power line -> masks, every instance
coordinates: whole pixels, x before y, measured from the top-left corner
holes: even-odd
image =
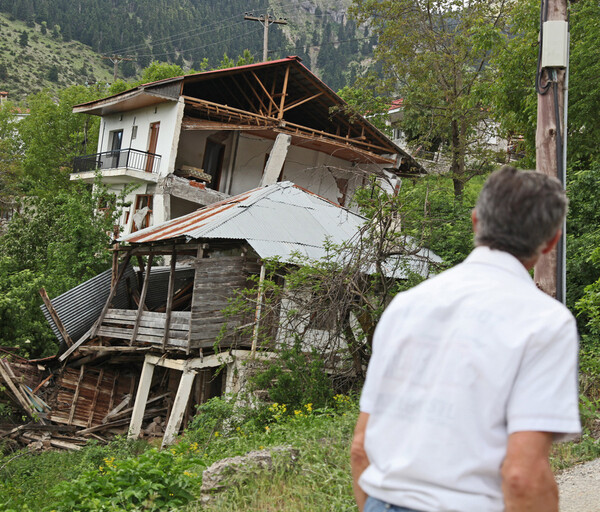
[[[166,37],[154,40],[149,43],[140,43],[140,44],[124,48],[125,49],[116,50],[112,53],[130,53],[139,49],[143,49],[150,43],[150,46],[161,43],[165,43],[188,39],[193,35],[197,36],[204,35],[217,31],[221,28],[221,24],[226,22],[233,18],[227,18],[213,24],[193,29]],[[233,25],[231,26],[235,26],[243,23],[243,20]],[[216,27],[209,30],[206,30],[212,26]],[[234,17],[240,16],[238,15]]]
[[[254,29],[256,30],[243,33],[239,34],[223,40],[215,41],[211,43],[201,46],[185,49],[179,50],[180,53],[191,52],[189,51],[201,50],[213,46],[227,42],[248,35],[260,32],[262,29]],[[149,54],[137,55],[138,58],[143,57],[156,57],[170,55],[174,52],[165,52],[161,54]]]

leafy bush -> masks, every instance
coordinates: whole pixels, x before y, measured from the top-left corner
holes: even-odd
[[[60,483],[52,492],[57,501],[45,509],[61,512],[148,510],[148,511],[171,510],[184,505],[193,499],[192,490],[198,486],[199,480],[198,474],[190,470],[189,458],[183,456],[175,450],[165,450],[149,449],[138,457],[118,460],[114,457],[106,457],[99,469],[85,472],[77,479]]]
[[[283,346],[278,353],[278,358],[270,362],[266,370],[257,374],[250,379],[254,389],[267,390],[270,401],[289,405],[290,409],[298,409],[308,403],[312,404],[316,407],[323,407],[331,405],[334,393],[331,380],[325,369],[325,362],[314,346],[309,354],[303,352],[300,338],[295,338],[292,344]]]

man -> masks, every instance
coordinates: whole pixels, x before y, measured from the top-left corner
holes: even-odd
[[[552,250],[559,239],[567,205],[566,197],[558,181],[536,172],[522,171],[506,166],[491,175],[484,186],[472,215],[476,248],[463,263],[397,296],[386,310],[376,330],[351,455],[356,500],[361,511],[478,512],[558,512],[558,493],[548,458],[552,440],[571,438],[580,432],[577,384],[577,336],[574,318],[562,304],[536,288],[528,272],[542,255]]]

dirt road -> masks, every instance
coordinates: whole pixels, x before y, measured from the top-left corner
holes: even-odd
[[[556,477],[559,488],[560,496],[560,512],[600,512],[600,458],[577,466],[565,471]]]

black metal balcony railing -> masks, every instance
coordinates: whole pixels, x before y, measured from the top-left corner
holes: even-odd
[[[73,162],[73,173],[101,170],[123,168],[153,173],[157,173],[160,167],[161,156],[156,154],[128,148],[115,151],[116,150],[76,157]]]

